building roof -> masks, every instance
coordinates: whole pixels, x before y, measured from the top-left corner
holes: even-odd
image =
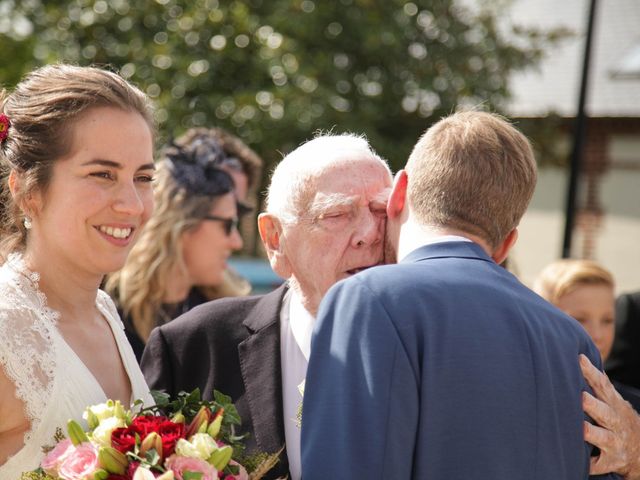
[[[526,117],[544,116],[551,111],[571,118],[576,114],[580,86],[590,0],[514,0],[506,14],[513,24],[545,28],[566,27],[575,34],[549,51],[539,67],[515,74],[511,79],[512,100],[506,107],[510,115]],[[640,117],[640,0],[597,0],[587,100],[584,108],[590,117]]]

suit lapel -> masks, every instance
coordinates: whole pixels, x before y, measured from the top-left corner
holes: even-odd
[[[246,318],[244,324],[250,331],[249,337],[239,344],[238,349],[242,374],[256,441],[260,450],[269,453],[274,453],[284,446],[285,442],[283,417],[280,348],[280,309],[287,287],[283,286],[264,296]]]

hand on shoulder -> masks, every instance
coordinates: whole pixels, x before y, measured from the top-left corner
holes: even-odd
[[[597,475],[613,472],[621,474],[627,480],[640,480],[640,417],[629,403],[624,400],[616,390],[605,374],[592,365],[585,355],[580,355],[580,366],[587,381],[595,393],[595,397],[587,392],[583,393],[583,410],[598,424],[595,425],[585,421],[584,426],[585,440],[600,449],[600,455],[591,458],[590,475]]]

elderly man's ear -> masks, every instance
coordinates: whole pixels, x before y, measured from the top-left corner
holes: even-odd
[[[292,273],[289,261],[284,251],[282,232],[282,226],[278,218],[269,213],[261,213],[258,217],[258,227],[261,238],[269,259],[271,267],[277,275],[288,280]]]

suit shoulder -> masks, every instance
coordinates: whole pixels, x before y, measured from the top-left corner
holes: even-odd
[[[222,326],[222,323],[240,324],[250,310],[251,311],[263,296],[238,297],[229,297],[213,300],[197,306],[166,324],[158,328],[164,335],[171,336],[175,334],[183,335],[189,332],[198,332],[202,330],[207,330],[214,324]]]
[[[384,293],[393,290],[399,290],[415,286],[417,278],[412,270],[415,267],[411,264],[395,264],[391,265],[383,265],[370,268],[338,283],[342,288],[351,289],[362,289],[369,290],[378,295],[384,296]]]

